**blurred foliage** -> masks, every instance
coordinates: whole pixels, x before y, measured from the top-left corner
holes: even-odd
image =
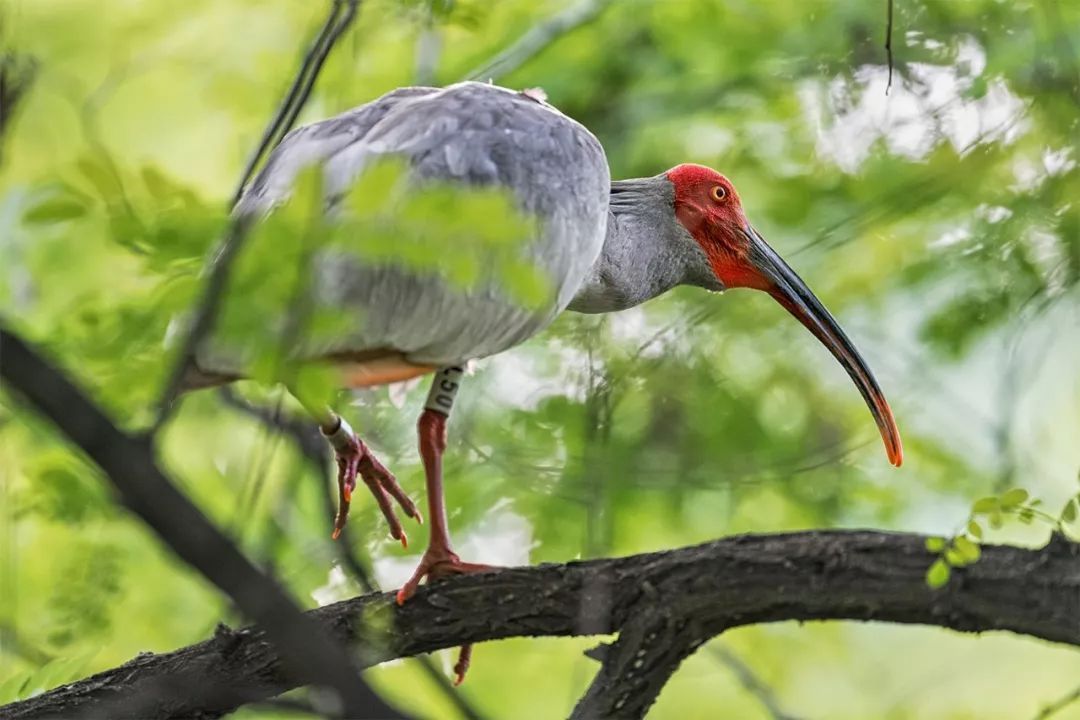
[[[498,82],[511,87],[543,87],[552,103],[593,130],[607,149],[614,177],[652,175],[684,160],[709,163],[733,179],[754,222],[835,312],[881,380],[905,435],[907,463],[890,470],[860,398],[831,358],[769,299],[747,292],[720,298],[686,288],[641,308],[608,317],[567,316],[523,348],[480,363],[455,409],[446,464],[451,521],[462,556],[488,562],[550,561],[675,547],[735,532],[866,526],[933,532],[961,564],[976,542],[1042,543],[1048,523],[983,523],[972,537],[973,501],[1018,487],[1073,522],[1080,408],[1078,281],[1080,277],[1080,5],[1049,0],[896,0],[894,87],[885,95],[884,3],[807,0],[630,0],[608,3],[594,21],[560,35]],[[3,42],[37,61],[36,80],[9,129],[0,176],[0,313],[41,344],[127,427],[146,425],[208,255],[225,228],[227,197],[325,7],[323,3],[3,0]],[[166,650],[204,638],[232,609],[123,511],[87,462],[0,393],[0,703],[121,663],[141,650]],[[736,630],[724,640],[797,716],[840,718],[1025,718],[1075,685],[1080,659],[1069,650],[1011,637],[967,638],[942,630],[830,624],[784,625]],[[222,405],[212,392],[189,397],[161,440],[164,460],[194,500],[310,606],[358,591],[336,566],[325,499],[330,479],[313,475],[290,444]],[[433,57],[436,84],[458,80],[574,1],[368,0],[351,34],[328,61],[303,118],[323,118],[415,81],[421,56]],[[596,669],[581,653],[591,642],[517,640],[478,647],[464,694],[490,717],[543,718],[565,714]],[[346,236],[363,253],[405,252],[466,284],[481,277],[469,261],[430,252],[433,225],[497,246],[515,222],[495,198],[479,196],[471,209],[438,190],[406,207],[364,203],[395,183],[376,178],[348,207],[366,231]],[[222,320],[265,364],[282,336],[281,303],[296,289],[298,262],[318,221],[310,190],[256,231]],[[426,387],[422,385],[337,396],[338,405],[416,497],[424,488],[413,426]],[[767,717],[757,700],[707,652],[690,659],[660,698],[654,717]],[[371,502],[356,502],[351,522],[358,547],[386,586],[400,581],[416,562],[391,542]],[[410,663],[369,672],[377,686],[426,717],[453,717],[453,710]],[[340,331],[342,319],[319,311],[307,318],[304,339]],[[241,390],[254,401],[297,409],[274,389],[247,382]],[[524,275],[519,291],[527,302],[543,284]],[[1080,717],[1072,705],[1054,717]]]

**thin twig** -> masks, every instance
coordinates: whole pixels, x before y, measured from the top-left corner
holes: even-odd
[[[887,4],[887,24],[885,42],[884,46],[887,54],[888,70],[888,79],[885,94],[887,97],[891,88],[894,66],[894,62],[892,45],[894,6],[894,0],[886,0]]]
[[[781,708],[773,690],[740,658],[724,646],[715,645],[709,648],[710,654],[720,663],[729,669],[736,677],[746,690],[758,700],[773,720],[800,720],[797,716],[788,714]]]
[[[1080,700],[1080,686],[1077,686],[1062,697],[1043,707],[1035,717],[1034,720],[1046,720],[1072,704]]]
[[[352,22],[358,10],[359,0],[333,0],[331,11],[305,56],[300,69],[273,117],[264,132],[259,144],[250,156],[233,195],[232,206],[238,202],[261,160],[281,139],[291,128],[307,100],[318,74],[335,43]]]
[[[611,0],[583,0],[577,4],[570,7],[531,28],[510,46],[468,74],[466,79],[484,81],[493,81],[512,72],[538,54],[559,37],[596,19]]]

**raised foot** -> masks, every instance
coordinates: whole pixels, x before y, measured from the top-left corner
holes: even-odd
[[[334,525],[333,538],[337,540],[346,523],[357,476],[361,478],[371,492],[390,527],[391,536],[402,543],[403,547],[408,547],[408,538],[396,514],[391,498],[395,500],[405,514],[423,524],[423,518],[413,502],[405,493],[395,478],[356,435],[343,419],[333,432],[324,433],[334,450],[338,471],[339,507]]]
[[[454,575],[493,571],[500,568],[484,564],[464,562],[451,550],[428,547],[422,557],[419,565],[410,578],[396,593],[396,604],[401,605],[414,595],[421,582],[426,578],[430,581]],[[458,658],[453,668],[455,687],[464,681],[466,673],[471,664],[472,644],[467,644],[460,647]]]

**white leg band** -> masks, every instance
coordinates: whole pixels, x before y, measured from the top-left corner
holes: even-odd
[[[425,404],[425,408],[439,412],[449,416],[464,373],[464,368],[459,366],[450,366],[442,368],[437,372]]]
[[[353,445],[354,432],[350,425],[344,419],[339,416],[339,425],[337,429],[330,434],[323,433],[332,447],[337,451],[344,452],[353,449]]]

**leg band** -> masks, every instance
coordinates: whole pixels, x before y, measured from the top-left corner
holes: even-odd
[[[328,434],[323,432],[324,436],[335,450],[343,452],[354,448],[354,432],[350,425],[344,419],[339,416],[339,424],[336,430]]]
[[[457,366],[442,367],[437,373],[425,404],[425,408],[449,416],[454,401],[459,388],[464,371],[463,367]]]

